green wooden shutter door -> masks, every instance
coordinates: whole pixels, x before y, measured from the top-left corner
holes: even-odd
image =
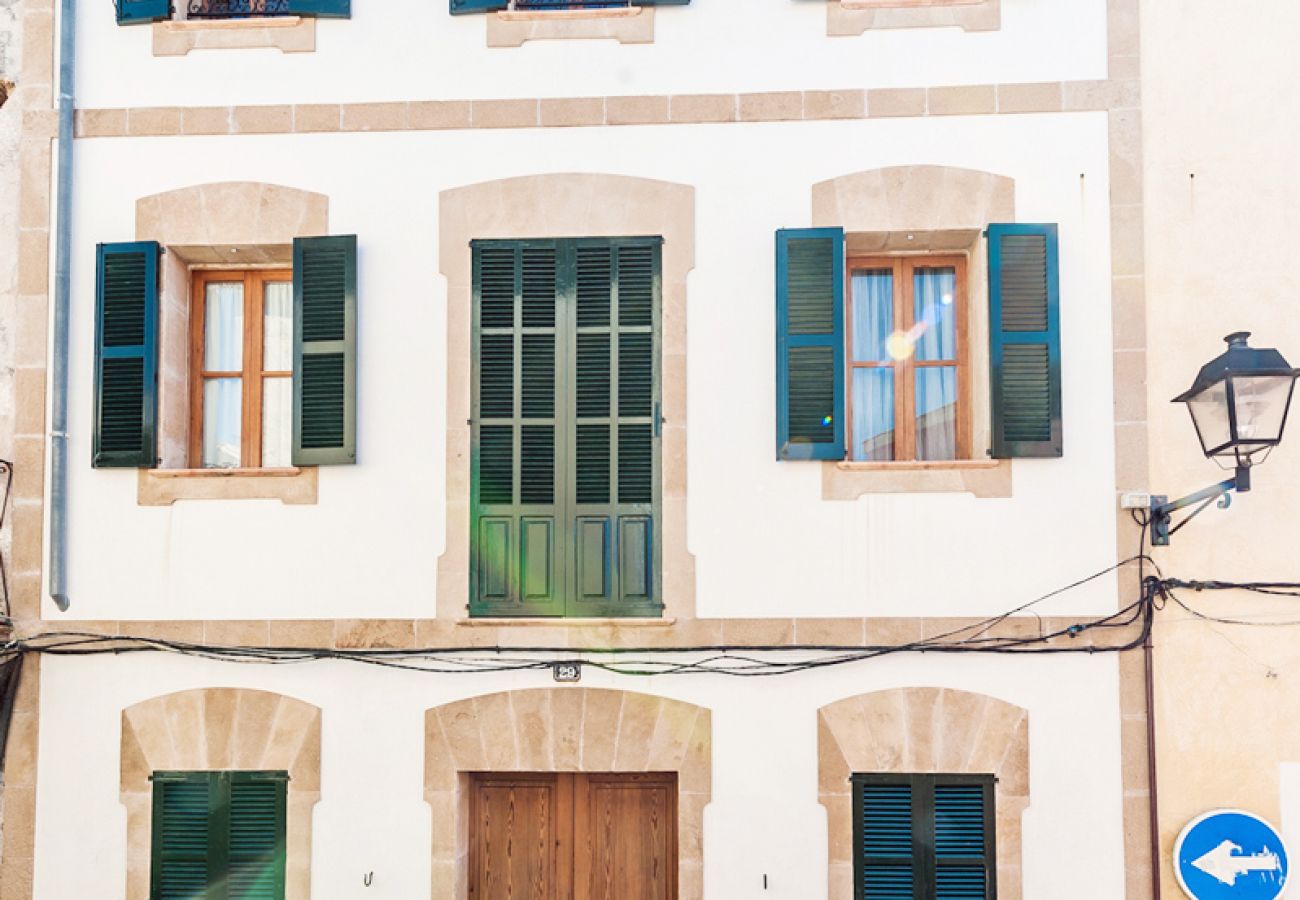
[[[144,24],[169,19],[171,15],[171,5],[170,0],[116,0],[116,11],[118,25]]]
[[[98,245],[93,459],[94,467],[152,468],[156,464],[158,259],[161,249],[155,241]]]
[[[582,239],[574,247],[575,285],[572,310],[573,364],[570,516],[572,540],[567,614],[581,616],[656,615],[661,611],[657,578],[659,566],[660,404],[660,238],[646,239]]]
[[[855,900],[913,900],[917,874],[914,786],[901,779],[888,780],[883,783],[858,783],[855,778],[854,803],[854,825],[856,854],[855,875]]]
[[[1058,457],[1063,454],[1061,338],[1059,302],[1059,258],[1057,224],[992,224],[988,227],[990,336],[993,441],[992,454],[995,458]]]
[[[229,776],[229,814],[228,874],[229,896],[241,900],[282,900],[284,895],[287,783],[285,773],[233,772]]]
[[[934,841],[933,839],[935,900],[984,900],[990,896],[995,864],[992,848],[992,827],[989,814],[991,807],[991,779],[986,783],[946,783],[940,778],[933,789]]]
[[[289,0],[288,7],[289,11],[295,14],[323,17],[350,18],[351,0]]]
[[[216,773],[195,772],[191,773],[156,773],[153,779],[153,842],[151,900],[190,900],[207,897],[208,886],[213,882],[210,854],[213,824],[211,814]]]
[[[844,231],[839,228],[779,230],[776,235],[776,376],[777,460],[840,460],[845,458]]]
[[[474,290],[473,457],[471,485],[472,518],[471,613],[491,615],[560,615],[564,611],[560,566],[564,536],[558,515],[563,493],[557,479],[556,454],[561,448],[563,410],[557,402],[557,391],[561,389],[558,254],[554,242],[475,244],[473,251]]]
[[[659,613],[660,375],[660,238],[624,238],[513,242],[483,241],[473,244],[474,326],[471,583],[472,615],[580,616],[653,615]]]
[[[293,248],[294,315],[293,426],[292,462],[296,466],[356,463],[357,249],[356,235],[323,237],[295,238]]]

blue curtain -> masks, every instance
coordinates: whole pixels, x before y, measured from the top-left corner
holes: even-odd
[[[851,392],[852,443],[850,457],[856,460],[892,460],[894,456],[894,372],[887,368],[855,368],[852,373]],[[852,360],[856,362],[874,362],[889,361],[888,338],[894,330],[893,303],[893,276],[890,270],[854,272],[852,278]]]
[[[927,460],[953,459],[956,455],[957,372],[956,367],[956,273],[952,268],[915,269],[913,286],[915,355],[918,362],[952,361],[955,365],[939,367],[916,367],[915,374],[916,453],[918,459]]]

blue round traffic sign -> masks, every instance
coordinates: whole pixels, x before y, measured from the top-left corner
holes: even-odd
[[[1185,827],[1174,845],[1175,870],[1181,887],[1191,900],[1276,900],[1284,890],[1289,869],[1288,853],[1279,832],[1266,821],[1252,814],[1237,810],[1216,810],[1196,818]]]

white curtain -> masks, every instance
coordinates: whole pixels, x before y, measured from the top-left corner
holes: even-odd
[[[894,371],[888,368],[853,368],[851,385],[851,459],[876,461],[894,459]],[[852,330],[851,353],[854,362],[889,362],[888,339],[894,329],[893,304],[893,276],[890,270],[853,272],[852,281]]]
[[[287,467],[291,465],[292,419],[292,382],[290,377],[266,377],[263,382],[262,439],[262,467]],[[263,368],[265,372],[290,371],[293,365],[292,352],[292,316],[293,296],[291,282],[269,282],[264,285]]]
[[[202,463],[204,467],[238,467],[241,463],[242,378],[237,377],[207,378],[204,383],[204,393]],[[244,333],[243,284],[239,283],[212,283],[206,286],[204,367],[206,371],[237,372],[243,369],[242,353]]]
[[[916,362],[952,361],[953,365],[938,367],[915,367],[916,457],[922,460],[954,459],[956,455],[957,403],[955,270],[949,268],[915,269],[913,282]]]

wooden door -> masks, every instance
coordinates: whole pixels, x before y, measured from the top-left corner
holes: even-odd
[[[579,773],[506,774],[487,773],[471,776],[469,900],[677,900],[676,773],[597,774]]]

